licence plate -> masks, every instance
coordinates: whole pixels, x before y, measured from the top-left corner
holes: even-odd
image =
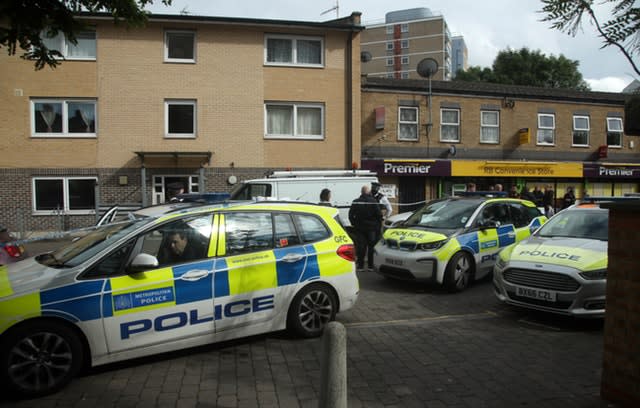
[[[401,266],[403,265],[403,261],[398,259],[389,258],[385,258],[385,262],[388,264],[397,266]]]
[[[538,289],[522,287],[516,286],[516,294],[519,296],[551,302],[555,302],[557,298],[557,292],[542,289]]]

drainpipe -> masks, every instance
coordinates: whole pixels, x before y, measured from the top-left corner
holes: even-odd
[[[352,97],[353,87],[352,70],[353,72],[352,61],[352,41],[353,31],[348,32],[348,37],[346,55],[346,62],[347,61],[345,69],[346,71],[345,75],[347,80],[346,93],[346,123],[347,127],[346,142],[347,143],[346,150],[347,157],[346,158],[346,169],[352,169],[353,157],[353,114]]]

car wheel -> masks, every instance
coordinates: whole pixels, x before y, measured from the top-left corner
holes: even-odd
[[[334,319],[337,312],[337,301],[331,289],[325,285],[313,284],[302,289],[294,298],[289,310],[288,317],[288,327],[290,331],[299,336],[308,338],[320,336],[328,323]]]
[[[445,272],[444,281],[444,285],[447,290],[451,292],[460,292],[467,288],[472,278],[473,266],[472,260],[470,255],[464,252],[458,252],[450,259]]]
[[[50,394],[60,389],[70,382],[80,369],[83,357],[83,348],[80,340],[73,330],[61,324],[47,321],[39,321],[26,324],[8,333],[0,345],[0,381],[12,391],[23,396],[35,397]]]

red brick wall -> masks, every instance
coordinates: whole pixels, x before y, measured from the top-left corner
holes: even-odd
[[[608,255],[607,298],[604,339],[603,368],[601,386],[601,393],[603,398],[624,406],[635,407],[640,406],[640,271],[638,257],[640,250],[640,199],[632,202],[606,204],[602,206],[610,208]]]

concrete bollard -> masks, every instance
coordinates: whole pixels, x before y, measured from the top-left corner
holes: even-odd
[[[340,322],[329,322],[324,331],[322,340],[321,369],[321,384],[320,391],[319,408],[347,408],[348,392],[347,388],[346,339],[346,329]]]

